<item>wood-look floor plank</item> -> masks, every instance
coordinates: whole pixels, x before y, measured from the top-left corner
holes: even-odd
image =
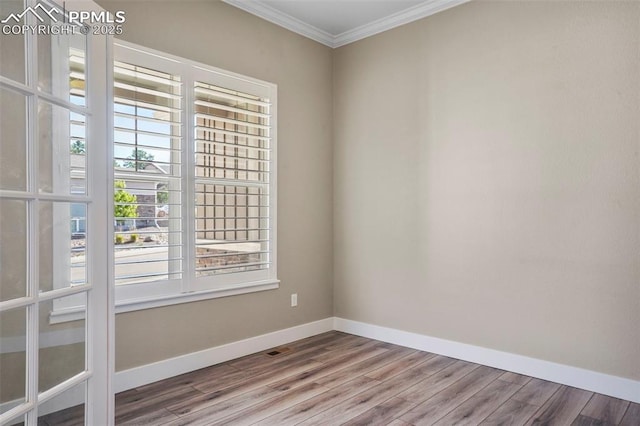
[[[367,349],[368,348],[380,348],[387,344],[373,340],[366,339],[355,336],[347,335],[346,338],[340,339],[344,344],[344,347],[329,350],[323,347],[314,347],[312,346],[301,349],[294,349],[276,357],[270,357],[265,354],[253,363],[237,367],[250,374],[255,374],[263,372],[269,369],[282,367],[294,362],[305,360],[309,362],[318,360],[324,362],[328,362],[334,358],[339,358],[349,353]]]
[[[376,356],[368,358],[362,361],[346,367],[326,376],[322,377],[314,381],[317,383],[328,388],[334,387],[352,380],[357,377],[365,374],[373,370],[386,365],[416,351],[414,350],[400,347],[388,350]]]
[[[314,361],[324,363],[329,363],[354,353],[365,353],[363,352],[378,350],[380,354],[383,351],[388,350],[388,344],[377,341],[371,340],[362,344],[358,344],[347,347],[324,352],[318,355],[311,357],[309,361]]]
[[[178,418],[179,417],[164,408],[160,408],[162,409],[155,410],[133,418],[127,421],[117,422],[118,426],[155,426],[167,423]]]
[[[295,342],[252,354],[230,361],[226,364],[239,369],[246,369],[257,364],[269,364],[269,360],[278,361],[275,359],[269,358],[266,353],[279,348],[286,347],[292,350],[292,352],[300,352],[308,349],[317,350],[324,350],[325,345],[333,344],[351,338],[352,335],[336,332],[328,332],[300,340]]]
[[[214,383],[205,385],[200,385],[196,388],[204,394],[187,399],[183,399],[165,407],[178,415],[182,415],[205,408],[236,396],[262,387],[300,373],[314,366],[321,365],[318,363],[312,363],[299,361],[287,367],[283,367],[255,376],[248,378],[250,379],[236,382],[231,385],[221,388]]]
[[[535,378],[533,378],[519,391],[512,397],[515,400],[526,403],[531,405],[542,406],[553,394],[557,392],[561,385]]]
[[[245,409],[250,408],[256,404],[275,398],[283,393],[268,387],[264,386],[214,404],[206,406],[198,410],[192,410],[169,423],[172,426],[184,426],[188,425],[199,424],[205,419],[213,422],[235,414]]]
[[[294,342],[276,347],[224,363],[251,375],[263,373],[272,368],[276,368],[302,359],[308,359],[326,352],[325,345],[333,343],[337,341],[343,341],[350,338],[350,334],[338,335],[331,333],[325,336],[319,335],[308,339],[314,339],[303,343]],[[267,354],[273,350],[280,350],[284,351],[280,355],[272,356]]]
[[[520,389],[522,385],[508,382],[498,379],[491,383],[461,404],[435,424],[441,426],[462,425],[473,426],[477,425],[485,419]]]
[[[517,384],[524,385],[530,381],[531,377],[511,372],[506,372],[498,379],[505,381],[506,381]]]
[[[411,369],[396,376],[350,398],[298,424],[307,426],[314,425],[324,426],[329,425],[340,424],[350,420],[390,398],[394,397],[399,392],[413,385],[421,380],[421,376],[416,369]]]
[[[435,354],[419,351],[417,351],[389,364],[367,373],[366,376],[375,379],[383,381],[388,379],[410,368],[413,368],[434,357]]]
[[[393,397],[366,411],[358,416],[343,424],[343,426],[363,426],[384,425],[403,414],[414,406],[416,404],[397,397]]]
[[[215,378],[226,377],[236,375],[240,377],[246,377],[246,374],[227,364],[219,364],[155,382],[133,389],[134,392],[128,391],[116,396],[116,402],[123,402],[127,399],[128,393],[134,395],[135,398],[144,398],[148,395],[157,395],[171,390],[176,387],[189,386]]]
[[[282,345],[294,349],[298,350],[310,347],[323,348],[329,345],[331,345],[352,337],[355,335],[337,331],[330,331],[313,336]]]
[[[85,404],[81,404],[62,410],[60,410],[38,418],[38,426],[83,426],[85,422]]]
[[[601,420],[608,423],[616,424],[620,423],[630,403],[627,401],[599,394],[595,394],[587,404],[580,414],[593,419]]]
[[[372,341],[373,340],[364,337],[350,334],[347,334],[347,338],[341,341],[337,341],[333,343],[330,343],[324,346],[324,349],[328,351],[340,350],[352,348],[356,346],[362,345]]]
[[[471,397],[476,393],[497,379],[502,373],[501,371],[490,367],[480,366],[469,373],[454,383],[417,406],[401,417],[401,419],[415,425],[432,425],[445,416],[455,408]]]
[[[422,364],[420,368],[412,369],[419,372],[420,377],[424,378],[410,388],[396,395],[411,402],[420,403],[430,398],[445,389],[452,384],[479,367],[478,365],[459,360],[449,363],[449,358],[440,359],[440,357],[435,357]],[[435,365],[433,373],[429,374],[425,371],[425,367],[429,367],[430,363]],[[438,364],[438,361],[445,361]]]
[[[266,426],[273,426],[271,425],[286,426],[295,425],[332,407],[351,397],[360,393],[380,383],[378,380],[362,376],[351,381],[338,386],[310,399],[280,412],[257,423],[255,425]]]
[[[571,424],[571,426],[615,426],[616,424],[593,418],[582,415],[579,415]]]
[[[522,426],[535,414],[540,407],[535,405],[528,404],[524,402],[518,401],[511,398],[502,405],[480,424],[483,426]]]
[[[594,393],[588,391],[566,386],[562,386],[536,413],[525,425],[537,425],[541,424],[551,426],[555,425],[562,426],[570,425],[574,419],[578,416]]]
[[[205,375],[199,378],[188,379],[189,385],[187,385],[198,389],[203,389],[203,392],[212,389],[223,389],[232,385],[243,382],[250,379],[251,375],[244,371],[238,370],[234,368],[233,370],[227,373],[223,373],[217,374],[209,372]],[[148,389],[143,391],[150,394],[154,393],[153,389]],[[163,389],[158,391],[162,393]],[[185,387],[185,384],[180,385]]]
[[[400,419],[396,419],[386,425],[387,426],[410,426],[410,424]]]
[[[292,349],[282,353],[281,355],[273,356],[269,356],[266,351],[255,356],[254,358],[248,359],[241,365],[234,365],[235,368],[249,375],[261,374],[272,369],[281,367],[302,360],[308,360],[329,352],[321,347],[310,346],[300,349]]]
[[[323,393],[327,391],[327,389],[315,383],[310,383],[301,387],[288,391],[283,392],[278,396],[270,400],[257,404],[234,415],[212,423],[208,418],[206,423],[202,423],[203,426],[229,425],[240,426],[251,425],[263,419]]]
[[[186,385],[185,387],[173,388],[172,391],[163,393],[156,395],[150,395],[142,399],[116,405],[115,416],[116,423],[126,422],[132,420],[149,412],[158,410],[164,408],[169,404],[177,399],[189,399],[203,394],[194,388]]]
[[[260,373],[250,375],[245,378],[238,376],[233,378],[233,380],[227,380],[223,377],[193,385],[195,388],[205,393],[213,392],[225,389],[231,387],[242,387],[251,384],[251,389],[259,387],[263,385],[270,384],[280,381],[310,369],[322,366],[322,363],[317,362],[306,359],[300,359],[280,365],[273,366],[265,371]]]
[[[640,425],[640,404],[635,403],[631,403],[628,407],[620,424],[620,426],[636,426]]]
[[[279,381],[269,384],[272,388],[284,391],[316,381],[335,372],[357,364],[366,360],[388,352],[388,349],[373,346],[367,347],[363,346],[356,350],[341,353],[341,357],[333,357],[328,361],[316,365],[310,364],[309,368],[293,376],[288,377]]]

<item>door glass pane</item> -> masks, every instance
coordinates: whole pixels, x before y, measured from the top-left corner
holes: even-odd
[[[26,296],[27,270],[27,202],[19,200],[0,199],[0,301],[6,301],[12,299]]]
[[[26,96],[0,87],[0,189],[13,190],[26,190],[27,181],[26,164],[27,142],[26,131],[27,125],[26,104]],[[0,60],[0,64],[11,61]]]
[[[85,425],[86,382],[83,382],[43,403],[39,408],[39,414],[38,425],[64,425],[66,426]]]
[[[26,341],[26,307],[5,311],[0,313],[0,375],[2,379],[0,382],[0,415],[26,401],[25,385],[26,375],[26,353],[25,349]]]
[[[86,169],[85,142],[85,116],[47,102],[41,101],[38,106],[38,122],[39,178],[39,190],[46,193],[65,194],[86,194],[86,184],[85,173]]]
[[[79,320],[63,322],[56,324],[51,324],[51,315],[68,306],[78,306],[80,313],[86,308],[86,293],[56,299],[40,303],[39,366],[39,379],[38,390],[43,392],[67,380],[84,371],[86,363],[85,356],[86,351],[85,344],[86,323],[84,314]]]
[[[0,58],[11,58],[11,60],[0,60],[0,75],[22,83],[25,81],[26,68],[25,63],[25,37],[21,32],[21,27],[24,23],[24,19],[18,19],[16,15],[23,12],[25,8],[24,1],[18,0],[2,0],[0,3],[0,20],[8,19],[6,24],[11,31],[9,35],[3,33],[0,37]],[[11,32],[16,32],[19,34],[12,34]],[[15,13],[14,17],[9,16]],[[16,25],[20,27],[14,27]]]
[[[86,253],[86,242],[87,205],[83,203],[53,202],[44,202],[40,203],[39,214],[39,268],[40,290],[44,292],[86,283],[86,265],[85,261]]]
[[[26,423],[26,415],[22,415],[24,416],[19,416],[13,419],[10,419],[7,424],[10,426],[24,426]]]
[[[69,100],[80,97],[80,104],[84,106],[85,80],[85,69],[86,35],[81,34],[78,26],[74,29],[69,22],[54,22],[46,16],[45,22],[40,24],[55,27],[60,27],[61,34],[39,34],[37,42],[38,48],[38,88],[62,99]],[[61,18],[61,15],[54,13],[55,18]],[[62,6],[57,8],[61,10]]]

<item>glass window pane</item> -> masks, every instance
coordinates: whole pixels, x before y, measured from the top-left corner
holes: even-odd
[[[26,401],[25,383],[26,379],[26,308],[22,307],[0,313],[0,354],[0,377],[2,377],[0,384],[0,415]]]
[[[26,97],[21,94],[0,88],[0,189],[13,190],[26,190],[27,180],[26,164],[27,142],[26,130],[27,126],[26,110],[27,106]],[[9,62],[0,59],[0,63]]]
[[[47,25],[53,27],[59,26],[62,33],[58,35],[50,34],[39,34],[37,43],[38,47],[38,86],[40,90],[50,93],[58,97],[80,105],[85,105],[85,69],[86,35],[81,34],[80,30],[72,31],[69,23],[59,22],[53,22],[47,17],[41,25]]]
[[[39,412],[38,425],[64,425],[71,426],[75,425],[80,426],[85,424],[86,382],[83,382],[43,403],[39,408]]]
[[[235,185],[218,185],[202,183],[196,183],[196,254],[195,265],[197,277],[263,269],[268,269],[268,217],[260,217],[260,206],[268,204],[268,197],[264,196],[265,188]]]
[[[0,301],[6,301],[12,299],[26,296],[28,264],[27,259],[27,202],[18,200],[0,199],[0,244]]]
[[[86,134],[85,129],[86,119],[84,115],[69,111],[68,109],[53,105],[47,102],[41,101],[38,106],[38,117],[39,135],[38,139],[39,159],[39,188],[41,192],[61,194],[86,194],[86,180],[85,176],[86,168]]]
[[[0,60],[0,75],[22,83],[25,82],[26,67],[25,62],[25,36],[19,31],[14,31],[20,34],[3,34],[0,37],[0,58],[12,58],[9,60]],[[2,0],[0,3],[0,19],[10,18],[7,24],[10,29],[15,25],[24,25],[23,19],[14,19],[9,16],[12,14],[18,14],[23,12],[25,8],[24,1],[18,0]],[[13,29],[18,30],[15,26]]]
[[[76,285],[81,285],[87,283],[86,268],[86,242],[87,205],[83,203],[51,202],[41,202],[39,212],[39,264],[40,290],[44,292]]]
[[[85,356],[86,350],[85,346],[86,322],[84,316],[79,320],[63,322],[58,324],[50,324],[51,314],[66,308],[75,307],[81,312],[86,308],[86,293],[81,293],[76,295],[60,298],[40,303],[39,358],[39,379],[38,390],[43,392],[71,378],[85,370],[86,362]]]
[[[160,180],[156,178],[155,180],[137,179],[116,180],[115,196],[115,244],[114,248],[116,285],[128,284],[171,279],[179,279],[182,275],[182,230],[180,208],[181,194],[178,180],[166,178]]]

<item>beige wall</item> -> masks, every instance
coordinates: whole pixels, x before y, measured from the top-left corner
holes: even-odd
[[[339,316],[640,380],[640,84],[640,2],[484,2],[476,1],[336,50],[334,58],[334,224],[335,315]]]
[[[278,254],[280,286],[278,290],[121,314],[116,318],[116,369],[121,370],[332,316],[332,117],[331,113],[332,53],[330,49],[220,2],[214,1],[158,1],[114,2],[97,0],[107,10],[126,10],[123,39],[135,43],[214,66],[278,84]],[[299,294],[299,307],[290,308],[290,295],[293,291]]]

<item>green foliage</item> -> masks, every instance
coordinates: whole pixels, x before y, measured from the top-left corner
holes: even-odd
[[[138,240],[138,234],[131,234],[130,237],[130,242],[133,243],[137,242]]]
[[[137,200],[136,196],[126,191],[126,185],[124,181],[119,180],[115,182],[116,191],[114,193],[114,214],[117,224],[121,225],[124,224],[123,218],[134,218],[138,216],[137,211],[137,207],[135,204]]]
[[[70,152],[73,154],[85,154],[86,152],[85,143],[80,140],[76,140],[70,144]]]
[[[131,168],[137,170],[141,170],[147,167],[154,159],[153,155],[141,149],[135,148],[130,156],[127,157],[128,161],[123,162],[122,166],[126,168]]]
[[[169,200],[169,194],[167,190],[167,185],[164,183],[162,183],[158,185],[156,195],[156,199],[158,204],[167,204]]]
[[[122,235],[118,234],[115,237],[115,244],[123,244],[124,240],[124,237]]]

